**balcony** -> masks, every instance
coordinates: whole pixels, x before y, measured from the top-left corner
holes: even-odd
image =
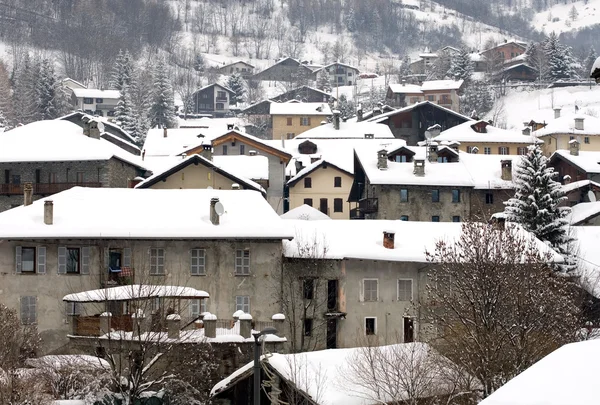
[[[49,195],[64,191],[76,186],[98,188],[103,186],[100,182],[73,182],[69,183],[33,183],[33,194]],[[22,195],[23,193],[24,184],[0,184],[0,195]]]
[[[217,102],[226,102],[228,101],[227,96],[221,97],[217,96],[216,99]]]
[[[376,198],[364,198],[359,201],[359,209],[363,214],[367,214],[376,213],[378,210],[378,199]]]
[[[359,210],[361,209],[357,208],[355,208],[350,210],[350,218],[351,220],[358,219],[365,219],[364,213]]]

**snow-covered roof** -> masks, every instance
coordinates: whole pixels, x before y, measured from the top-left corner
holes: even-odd
[[[238,61],[231,62],[227,64],[218,67],[220,68],[218,69],[222,69],[239,63],[249,66],[249,67],[254,68],[254,66],[249,63],[242,60],[236,60]]]
[[[426,100],[426,101],[419,102],[405,107],[380,114],[367,119],[370,122],[381,123],[385,121],[390,117],[399,114],[414,110],[428,105],[445,112],[465,120],[466,121],[475,121],[470,118],[452,110],[432,102]]]
[[[333,125],[333,123],[324,124],[299,134],[295,139],[313,139],[311,138],[338,139],[365,138],[367,134],[372,134],[374,139],[396,139],[390,130],[389,126],[372,122],[342,122],[340,124],[340,129],[336,130]]]
[[[390,90],[394,93],[420,94],[422,94],[421,86],[420,85],[408,84],[390,84],[389,86]]]
[[[340,62],[335,62],[325,65],[315,71],[317,72],[321,70],[326,69],[333,66],[337,66],[337,65],[352,69],[358,71],[360,70],[354,66]]]
[[[246,190],[186,189],[165,190],[113,188],[89,188],[75,187],[49,197],[54,203],[53,225],[44,225],[44,198],[28,206],[22,206],[0,213],[0,238],[7,239],[70,238],[93,239],[277,239],[292,238],[293,234],[286,222],[281,219],[259,192]],[[220,216],[220,225],[213,225],[210,219],[210,202],[211,198],[219,198],[226,212]],[[135,215],[122,207],[125,201],[129,207],[135,207]]]
[[[579,151],[579,155],[576,156],[571,154],[569,150],[557,150],[552,154],[551,159],[552,160],[558,157],[578,167],[583,171],[589,174],[593,174],[600,173],[600,151]]]
[[[600,188],[600,184],[596,182],[586,179],[587,180],[582,180],[563,185],[562,189],[566,195],[567,194],[573,191],[581,188],[584,187],[594,186],[595,187]]]
[[[421,90],[424,92],[428,91],[445,90],[456,90],[460,89],[464,82],[464,80],[432,80],[430,81],[425,81],[422,83]]]
[[[164,130],[159,128],[150,129],[147,134],[143,149],[145,152],[145,156],[168,156],[177,154],[189,149],[200,145],[204,142],[223,134],[227,131],[227,127],[224,123],[220,125],[203,128],[181,128],[167,129],[167,136],[165,137]]]
[[[468,121],[450,128],[440,133],[435,139],[437,141],[449,141],[470,142],[501,143],[505,144],[510,143],[517,143],[527,145],[541,141],[534,137],[525,135],[519,132],[507,130],[489,125],[485,127],[486,132],[482,133],[475,131],[474,126],[479,123],[483,123],[483,121]]]
[[[359,361],[365,361],[366,350],[374,350],[370,354],[386,363],[398,366],[402,364],[421,363],[432,361],[444,368],[449,375],[453,374],[451,363],[425,343],[405,343],[369,348],[360,348],[334,349],[292,354],[273,353],[262,357],[263,361],[280,376],[289,381],[315,403],[319,405],[341,404],[348,405],[367,405],[377,403],[395,403],[410,398],[400,387],[393,397],[381,392],[376,392],[359,383],[365,377],[356,375],[356,369],[350,365]],[[211,397],[232,387],[238,380],[249,376],[252,371],[253,362],[250,362],[214,386],[211,391]],[[445,371],[435,376],[437,369],[430,368],[431,375],[422,375],[423,379],[433,381],[428,390],[422,393],[423,397],[447,394],[453,390],[438,375],[446,375]],[[404,377],[392,377],[400,379]],[[448,367],[444,366],[447,361]]]
[[[315,170],[321,167],[326,168],[333,168],[341,171],[346,173],[347,175],[352,176],[354,171],[347,171],[324,159],[320,159],[308,165],[308,166],[297,172],[295,176],[288,180],[287,185],[291,187],[301,179],[305,176],[311,173]]]
[[[600,70],[600,57],[598,57],[595,61],[591,69],[590,74],[591,75],[593,75],[594,74],[596,70]]]
[[[575,136],[582,135],[600,135],[600,119],[595,117],[583,114],[565,114],[560,117],[549,121],[545,127],[532,132],[532,134],[539,137],[557,134],[567,134]],[[575,128],[575,119],[583,119],[583,123],[584,129],[582,130]]]
[[[120,301],[155,298],[184,298],[188,299],[197,298],[209,298],[209,294],[204,291],[189,287],[180,286],[158,285],[137,285],[129,285],[114,287],[92,290],[69,294],[63,297],[63,301],[72,302],[88,303],[93,302]]]
[[[315,116],[327,116],[331,115],[331,110],[328,104],[323,102],[311,103],[305,102],[272,102],[270,105],[270,115],[292,115]]]
[[[105,360],[95,356],[78,354],[74,354],[72,355],[48,355],[37,358],[30,358],[25,361],[25,365],[34,368],[50,369],[58,371],[65,368],[90,369],[97,369],[110,370],[110,364]]]
[[[113,122],[109,122],[108,117],[93,116],[85,113],[81,111],[74,111],[56,119],[61,120],[67,120],[74,116],[80,116],[80,120],[93,120],[101,123],[106,127],[108,127],[115,131],[119,133],[125,137],[129,143],[128,145],[139,149],[135,143],[136,141],[131,134]],[[126,142],[122,138],[118,138],[123,142]]]
[[[260,155],[253,156],[245,155],[223,155],[221,156],[213,155],[212,160],[214,164],[222,169],[232,173],[238,176],[254,180],[269,180],[269,164],[268,157]]]
[[[580,282],[585,289],[596,298],[600,298],[600,249],[597,248],[600,246],[600,226],[574,226],[570,228],[573,235],[577,242],[576,253],[578,260],[578,268],[581,274]],[[574,208],[582,204],[577,204]]]
[[[105,90],[85,88],[72,88],[74,95],[78,98],[94,98],[113,99],[115,100],[120,98],[120,92],[117,90]]]
[[[71,122],[63,120],[46,120],[35,122],[0,133],[0,162],[46,162],[106,160],[116,158],[141,168],[144,168],[141,158],[128,152],[104,139],[96,139],[84,135],[81,127]]]
[[[586,221],[591,219],[600,215],[600,202],[595,201],[593,202],[585,202],[579,203],[572,207],[571,208],[571,212],[567,218],[571,226],[583,225]]]
[[[306,204],[304,204],[281,215],[281,219],[292,220],[305,220],[309,221],[320,220],[332,220],[329,216],[313,207]]]
[[[479,405],[596,405],[600,396],[600,384],[598,384],[598,375],[600,360],[600,339],[567,344],[554,351],[518,375],[481,402]]]
[[[229,88],[219,83],[214,83],[207,85],[195,91],[194,94],[200,92],[201,92],[214,86],[217,86],[223,89],[232,94],[235,94],[235,92]]]

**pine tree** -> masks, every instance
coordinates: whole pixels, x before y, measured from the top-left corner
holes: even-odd
[[[173,128],[177,126],[174,101],[174,93],[168,76],[166,63],[163,59],[159,59],[155,67],[153,81],[154,87],[152,104],[150,108],[150,117],[151,127]]]
[[[56,109],[55,90],[56,92],[57,83],[53,67],[48,59],[43,59],[40,64],[39,75],[37,79],[35,88],[36,90],[37,105],[36,107],[39,118],[43,120],[53,119],[58,117],[58,112]]]
[[[120,95],[115,114],[115,123],[124,130],[128,132],[135,137],[136,135],[137,123],[134,115],[134,111],[131,99],[129,88],[127,84],[123,82],[121,89]]]
[[[466,49],[462,49],[457,53],[453,55],[452,54],[450,68],[447,73],[447,75],[456,80],[462,80],[466,81],[466,82],[470,80],[474,70],[474,66],[469,53]]]
[[[36,78],[38,75],[38,67],[36,61],[32,61],[29,54],[25,54],[22,62],[19,71],[15,72],[15,81],[13,97],[15,116],[15,125],[20,124],[26,124],[37,120],[37,99],[35,89]]]
[[[564,79],[576,78],[577,76],[574,67],[575,63],[571,51],[570,47],[566,47],[561,44],[555,33],[551,33],[544,43],[544,51],[548,64],[547,80],[554,81]]]
[[[6,130],[12,127],[14,120],[13,98],[8,72],[3,61],[0,60],[0,126]]]
[[[330,78],[328,73],[325,69],[321,69],[323,70],[320,70],[317,76],[317,81],[316,85],[318,89],[323,91],[329,93],[332,91],[332,87],[330,83]]]
[[[231,104],[236,104],[244,102],[244,97],[246,93],[246,89],[247,85],[244,79],[243,79],[239,74],[235,73],[231,76],[230,76],[227,82],[227,87],[235,93],[231,98]]]
[[[597,57],[595,50],[596,49],[592,46],[583,64],[584,72],[584,77],[589,75],[591,71],[595,61]]]
[[[491,89],[492,87],[487,83],[477,81],[473,81],[466,86],[464,91],[460,98],[460,112],[465,115],[472,116],[475,110],[475,116],[482,117],[492,109],[494,101]]]
[[[117,90],[121,91],[124,85],[131,87],[132,85],[131,81],[133,80],[134,74],[134,67],[133,60],[129,52],[130,51],[123,52],[119,51],[114,65],[110,83],[113,88]]]
[[[570,212],[570,208],[559,205],[566,200],[561,184],[554,180],[557,174],[552,167],[548,167],[548,160],[543,154],[539,145],[529,146],[529,153],[518,163],[514,177],[515,187],[515,196],[507,201],[505,211],[508,221],[519,223],[526,230],[532,233],[539,239],[547,243],[566,259],[566,264],[561,265],[561,270],[568,272],[573,270],[573,261],[569,254],[569,246],[572,240],[568,234],[566,217]]]
[[[133,102],[134,116],[136,119],[136,132],[131,134],[135,138],[138,145],[142,146],[145,140],[147,132],[150,128],[150,124],[149,113],[151,105],[153,90],[153,78],[152,74],[154,67],[152,60],[148,60],[146,65],[142,68],[138,69],[134,76],[135,80],[131,82],[135,84],[129,91]]]

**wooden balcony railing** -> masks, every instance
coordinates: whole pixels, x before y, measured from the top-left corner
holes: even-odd
[[[77,186],[98,188],[103,186],[100,182],[71,182],[67,183],[33,183],[33,195],[39,194],[46,195],[54,194],[71,188]],[[22,195],[23,193],[24,184],[0,184],[0,194],[7,195]]]

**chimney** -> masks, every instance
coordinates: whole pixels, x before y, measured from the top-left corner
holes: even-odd
[[[566,185],[571,183],[571,179],[572,179],[570,175],[565,175],[563,178],[563,184]]]
[[[570,154],[573,156],[579,156],[580,143],[579,142],[577,139],[573,139],[569,141]]]
[[[358,106],[360,107],[357,110],[357,122],[362,122],[363,120],[363,113],[362,106]]]
[[[134,188],[140,183],[146,179],[142,178],[144,177],[138,176],[131,180],[128,179],[128,188]]]
[[[281,135],[281,145],[282,149],[285,149],[285,138],[287,135],[283,133]]]
[[[441,126],[438,124],[436,124],[426,129],[431,133],[432,137],[433,138],[437,137],[441,132]]]
[[[163,137],[166,138],[167,138],[167,128],[165,128],[167,127],[163,128]]]
[[[174,313],[167,316],[167,330],[168,338],[171,339],[179,339],[180,335],[180,331],[181,317],[179,314]]]
[[[340,114],[341,114],[339,110],[335,109],[333,112],[333,125],[335,130],[339,130],[340,128]]]
[[[245,338],[251,338],[252,336],[251,331],[252,333],[252,316],[249,314],[245,313],[239,316],[239,327],[240,335]]]
[[[44,207],[44,223],[47,225],[52,225],[53,223],[53,201],[51,200],[45,200]]]
[[[576,117],[575,120],[575,129],[578,130],[584,130],[584,118],[582,117]]]
[[[31,182],[26,182],[24,185],[24,206],[27,206],[32,204],[33,200],[33,187]]]
[[[432,162],[437,162],[438,158],[438,148],[437,143],[433,142],[435,143],[430,144],[429,149],[429,161]]]
[[[425,174],[425,160],[421,159],[415,159],[414,162],[414,167],[413,174],[417,176],[424,176]]]
[[[209,144],[203,144],[202,146],[202,150],[200,151],[200,155],[208,160],[212,160],[212,146]]]
[[[227,124],[227,130],[230,131],[234,130],[234,124]]]
[[[240,190],[241,188],[241,186],[237,183],[233,183],[231,187],[233,191],[234,190]]]
[[[273,325],[278,332],[277,331],[277,336],[282,337],[284,337],[284,331],[283,333],[285,319],[286,319],[284,314],[278,313],[279,314],[274,314],[272,317]]]
[[[522,132],[523,135],[527,135],[527,136],[531,135],[531,131],[530,127],[527,127],[523,129]]]
[[[249,150],[248,155],[251,156],[255,156],[257,155],[257,151],[255,150]]]
[[[96,120],[92,120],[89,124],[90,125],[89,136],[90,138],[99,139],[100,139],[100,133],[99,124]]]
[[[512,181],[512,160],[501,160],[501,179],[507,181]]]
[[[559,107],[555,108],[554,109],[554,118],[556,119],[560,118],[561,108],[557,108]]]
[[[216,211],[216,205],[219,201],[219,199],[215,197],[210,199],[210,220],[213,225],[219,225],[220,220],[219,216]]]
[[[204,330],[205,338],[216,338],[216,330],[217,316],[208,312],[206,313],[205,313],[203,318]]]
[[[387,150],[383,149],[377,152],[377,168],[380,170],[387,170],[388,166],[388,161]]]
[[[383,234],[383,244],[384,248],[389,249],[394,249],[394,245],[395,233],[394,231],[384,231]]]

